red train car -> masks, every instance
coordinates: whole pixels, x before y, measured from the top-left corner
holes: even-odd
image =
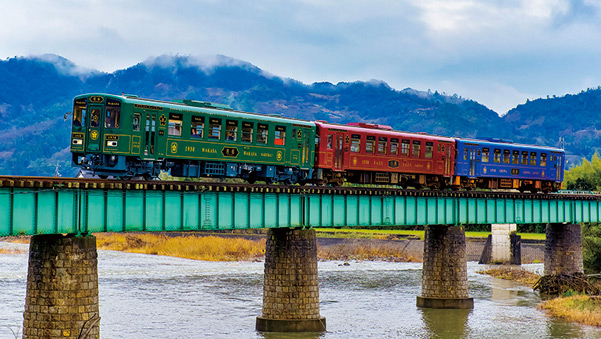
[[[455,149],[454,139],[417,133],[411,133],[395,131],[389,126],[360,123],[351,123],[347,125],[332,124],[317,120],[317,140],[315,165],[316,169],[315,178],[319,184],[329,183],[340,186],[346,178],[347,182],[366,184],[393,184],[402,186],[442,188],[450,185],[454,170]]]

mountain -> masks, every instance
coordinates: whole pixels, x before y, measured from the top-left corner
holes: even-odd
[[[396,90],[381,81],[304,84],[295,80],[278,77],[245,62],[223,56],[205,58],[174,56],[164,56],[150,59],[123,70],[107,73],[79,67],[68,60],[56,55],[45,55],[34,57],[15,57],[0,62],[0,117],[4,123],[0,125],[0,175],[53,175],[57,169],[63,175],[73,175],[77,171],[70,167],[69,139],[70,125],[63,120],[63,114],[71,110],[72,99],[75,95],[92,92],[136,94],[141,97],[163,100],[180,99],[194,99],[228,104],[237,110],[280,115],[310,120],[324,120],[341,123],[354,122],[370,122],[389,125],[398,130],[431,133],[446,136],[476,137],[481,136],[511,139],[516,141],[558,146],[560,136],[565,137],[567,151],[577,156],[590,156],[596,148],[596,127],[585,119],[599,106],[591,103],[599,98],[601,91],[592,90],[573,96],[533,101],[517,107],[501,118],[497,113],[476,102],[459,97],[410,89]]]

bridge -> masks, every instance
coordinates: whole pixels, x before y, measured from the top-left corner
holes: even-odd
[[[473,224],[507,225],[541,223],[548,224],[545,257],[545,274],[582,272],[582,260],[579,223],[601,221],[601,197],[590,195],[542,194],[520,194],[516,192],[419,191],[389,188],[256,185],[174,181],[119,181],[67,178],[0,177],[0,236],[32,235],[24,327],[24,333],[33,338],[52,327],[61,338],[76,337],[79,330],[86,327],[92,336],[99,336],[98,298],[95,238],[89,234],[96,232],[187,231],[268,228],[262,316],[257,317],[257,329],[263,331],[325,331],[325,319],[319,313],[315,233],[311,228],[410,225],[426,225],[422,295],[417,297],[418,307],[447,308],[473,308],[473,299],[468,296],[464,225]],[[53,311],[58,314],[73,313],[72,321],[53,321]],[[78,307],[53,308],[42,307],[49,303],[73,305]],[[48,295],[56,296],[51,302]],[[49,291],[62,291],[59,295]]]

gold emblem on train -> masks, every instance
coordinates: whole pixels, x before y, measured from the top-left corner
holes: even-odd
[[[166,124],[167,119],[165,115],[166,114],[162,114],[159,119],[160,126],[165,126]]]
[[[279,161],[281,161],[283,157],[283,155],[282,151],[278,151],[276,155],[276,159]]]
[[[97,140],[99,137],[99,132],[95,130],[93,130],[90,135],[91,139],[93,140]]]
[[[171,147],[170,146],[171,152],[172,154],[176,154],[178,150],[178,146],[176,142],[172,142]]]

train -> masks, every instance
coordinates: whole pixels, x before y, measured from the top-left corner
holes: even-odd
[[[393,185],[404,188],[425,189],[510,189],[522,192],[554,192],[561,188],[565,158],[564,150],[552,147],[519,144],[506,140],[491,138],[472,139],[397,131],[389,126],[367,123],[336,124],[321,120],[313,121],[238,111],[227,105],[187,99],[183,100],[164,101],[140,98],[136,95],[91,93],[76,96],[73,101],[71,125],[71,142],[72,164],[101,178],[133,178],[156,179],[163,170],[174,177],[198,178],[202,177],[239,178],[250,182],[326,185],[339,186],[345,183]]]

